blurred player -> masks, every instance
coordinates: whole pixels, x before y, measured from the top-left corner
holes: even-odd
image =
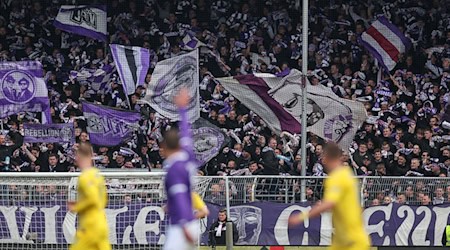
[[[174,100],[180,111],[180,122],[179,129],[172,128],[164,133],[162,145],[164,153],[167,157],[164,163],[167,172],[165,180],[165,187],[167,195],[167,207],[170,220],[170,226],[169,226],[164,247],[165,250],[182,250],[195,249],[195,243],[197,242],[199,233],[199,226],[194,215],[191,188],[191,178],[197,171],[197,166],[193,149],[193,140],[190,134],[190,127],[188,123],[186,107],[190,104],[190,98],[187,90],[183,89]]]
[[[324,197],[321,203],[316,205],[307,213],[291,216],[289,220],[289,225],[297,225],[302,223],[308,218],[313,218],[319,216],[322,212],[332,211],[332,221],[334,229],[334,234],[332,238],[332,244],[329,250],[368,250],[370,247],[370,241],[363,225],[362,210],[359,201],[359,194],[357,188],[358,183],[354,177],[351,169],[342,165],[341,159],[342,153],[341,149],[336,144],[330,143],[325,146],[323,154],[323,163],[329,175],[325,182],[325,189]]]
[[[78,213],[79,219],[79,225],[76,234],[75,243],[69,248],[72,250],[110,250],[111,246],[109,242],[109,238],[108,228],[105,211],[104,209],[107,203],[107,196],[104,178],[99,173],[98,169],[93,167],[92,156],[92,146],[88,143],[84,142],[79,144],[76,150],[76,162],[82,173],[79,178],[78,183],[78,202],[68,202],[68,210]]]
[[[198,193],[194,192],[191,193],[192,205],[194,210],[194,214],[197,219],[201,219],[204,218],[209,215],[209,211],[207,206]]]

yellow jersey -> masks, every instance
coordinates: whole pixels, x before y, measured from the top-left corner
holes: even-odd
[[[336,204],[332,210],[332,221],[334,229],[334,234],[332,238],[332,245],[331,249],[358,249],[362,250],[369,249],[370,241],[368,236],[364,228],[362,214],[362,209],[359,202],[358,187],[357,189],[358,183],[349,167],[343,166],[334,170],[325,181],[325,186],[324,201],[328,201]]]
[[[194,210],[199,210],[206,206],[206,205],[202,199],[197,192],[192,192],[191,195],[192,202],[192,206]]]
[[[104,179],[96,168],[91,168],[83,171],[78,180],[78,200],[75,206],[75,212],[77,212],[79,217],[79,229],[94,230],[98,228],[100,230],[107,230],[106,214],[104,209],[106,206],[108,198]]]

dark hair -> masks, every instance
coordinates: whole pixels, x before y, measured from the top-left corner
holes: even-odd
[[[227,210],[226,212],[226,208],[223,208],[219,210],[219,213],[225,213],[226,215]]]
[[[92,146],[89,142],[80,142],[77,149],[77,154],[81,156],[90,157],[92,157],[93,153]]]
[[[170,150],[175,150],[179,148],[179,139],[180,141],[179,133],[179,129],[175,127],[171,127],[171,128],[163,133],[163,139],[162,143],[164,147]]]
[[[52,153],[49,155],[49,159],[51,157],[56,157],[56,159],[59,159],[59,156],[56,154]]]
[[[342,151],[339,146],[336,143],[330,142],[326,144],[325,143],[323,150],[323,156],[327,158],[333,160],[339,159],[342,155]]]

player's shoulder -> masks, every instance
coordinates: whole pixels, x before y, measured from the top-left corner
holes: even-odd
[[[337,181],[345,181],[352,178],[353,176],[352,172],[351,171],[348,167],[342,166],[344,167],[341,167],[332,172],[329,176],[330,179],[333,179]]]
[[[81,173],[80,178],[92,178],[98,175],[99,174],[99,170],[96,168],[91,168],[89,169],[88,169],[82,172],[82,175]]]

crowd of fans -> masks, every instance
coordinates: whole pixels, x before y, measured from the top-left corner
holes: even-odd
[[[312,84],[323,84],[331,88],[338,96],[363,102],[367,110],[369,117],[356,134],[354,143],[343,159],[358,175],[379,176],[448,176],[450,164],[449,132],[450,128],[450,14],[446,1],[364,0],[336,0],[332,1],[310,0],[308,59],[309,77]],[[160,118],[149,106],[138,103],[151,79],[156,62],[184,53],[180,44],[186,32],[193,34],[209,48],[200,50],[200,72],[201,116],[225,131],[232,140],[216,157],[202,167],[198,174],[207,175],[300,175],[301,168],[298,144],[293,143],[299,136],[276,137],[256,115],[229,94],[215,79],[219,77],[255,73],[277,73],[288,68],[301,68],[302,28],[299,1],[287,0],[248,1],[198,0],[154,0],[138,1],[112,0],[107,2],[109,42],[146,47],[151,51],[152,64],[145,82],[130,98],[131,108],[142,113],[141,127],[132,141],[116,147],[96,147],[96,165],[100,168],[146,168],[150,170],[161,168],[163,160],[158,145],[158,125]],[[113,61],[103,42],[57,30],[52,24],[61,4],[101,4],[101,1],[78,1],[66,0],[38,1],[0,1],[0,60],[40,60],[44,66],[46,82],[49,90],[53,123],[74,122],[77,142],[90,140],[82,114],[80,100],[94,101],[112,107],[129,108],[118,76],[111,78],[104,89],[95,88],[88,82],[69,78],[71,70],[98,69]],[[72,172],[77,170],[73,163],[71,145],[23,143],[23,123],[39,122],[39,114],[21,113],[3,120],[0,138],[0,170],[5,171],[30,172]],[[400,58],[396,68],[390,74],[382,73],[373,57],[358,43],[357,38],[378,15],[385,15],[411,39],[413,47]],[[325,175],[320,158],[324,141],[312,134],[308,137],[307,171],[309,175]]]

